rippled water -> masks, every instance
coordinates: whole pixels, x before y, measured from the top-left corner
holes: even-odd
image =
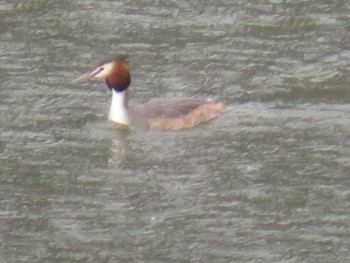
[[[349,136],[350,4],[346,1],[290,1],[286,0],[254,1],[130,1],[0,0],[0,75],[1,79],[0,100],[0,262],[313,262],[350,262],[350,147]],[[126,131],[119,130],[106,121],[110,95],[102,83],[90,83],[80,86],[70,82],[106,55],[129,52],[133,79],[131,90],[132,103],[140,103],[154,97],[212,97],[230,105],[231,112],[212,122],[188,131],[173,133]]]

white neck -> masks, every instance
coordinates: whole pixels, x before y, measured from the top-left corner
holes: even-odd
[[[123,92],[118,92],[113,89],[112,90],[112,98],[111,105],[108,118],[111,121],[119,124],[128,125],[129,123],[127,109],[127,97],[126,90],[122,91]]]

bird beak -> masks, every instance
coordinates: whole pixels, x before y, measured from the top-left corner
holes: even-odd
[[[93,79],[99,79],[96,76],[103,71],[103,68],[99,67],[91,71],[86,73],[79,77],[74,80],[73,79],[73,83],[78,83]]]

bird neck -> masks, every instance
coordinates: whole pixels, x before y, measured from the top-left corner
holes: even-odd
[[[109,113],[108,119],[113,122],[124,125],[129,125],[129,122],[127,108],[127,91],[126,89],[121,91],[116,90],[112,88],[112,96],[111,105]]]

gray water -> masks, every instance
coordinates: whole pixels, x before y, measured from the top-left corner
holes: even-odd
[[[290,1],[286,0],[248,1],[134,1],[2,0],[0,4],[0,168],[0,262],[92,262],[96,263],[131,262],[350,262],[350,105],[350,5],[348,1]],[[209,123],[187,131],[166,133],[119,130],[106,121],[110,98],[109,92],[103,83],[71,84],[72,80],[97,63],[103,56],[128,52],[133,78],[130,90],[131,104],[141,103],[155,97],[184,97],[213,98],[226,103],[232,109],[227,114]]]

